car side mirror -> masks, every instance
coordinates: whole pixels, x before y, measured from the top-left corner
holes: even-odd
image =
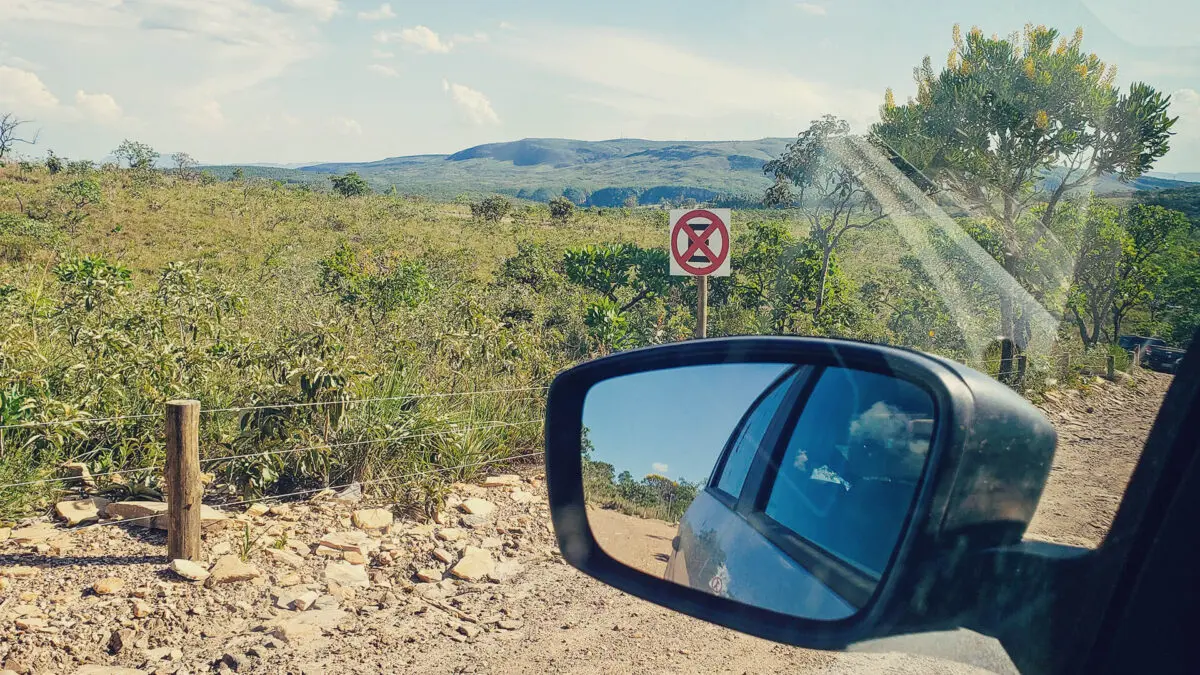
[[[601,581],[664,606],[747,633],[800,646],[837,649],[861,640],[901,633],[986,624],[983,610],[950,595],[952,589],[983,576],[1008,573],[1003,552],[1019,546],[1051,468],[1056,434],[1040,411],[1002,384],[960,364],[916,352],[849,341],[807,338],[733,338],[695,341],[626,352],[586,363],[559,374],[550,389],[546,423],[546,464],[553,524],[566,561]]]

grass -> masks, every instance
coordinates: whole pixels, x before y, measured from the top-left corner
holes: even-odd
[[[656,208],[580,209],[568,223],[552,222],[546,206],[519,203],[501,223],[471,218],[469,204],[378,194],[350,199],[259,180],[208,183],[119,170],[92,171],[102,198],[75,221],[26,219],[21,206],[53,202],[57,186],[80,178],[9,166],[0,171],[0,424],[144,414],[152,417],[97,425],[75,423],[46,428],[1,430],[0,485],[49,478],[63,460],[85,460],[94,471],[161,466],[164,449],[159,414],[168,398],[196,397],[205,409],[296,403],[320,405],[203,414],[201,456],[218,480],[213,492],[242,498],[376,479],[375,487],[417,511],[435,512],[450,481],[472,479],[493,462],[536,451],[542,446],[543,391],[424,397],[436,394],[543,387],[562,369],[612,349],[584,319],[599,295],[564,279],[562,261],[566,250],[590,244],[622,242],[661,251],[667,240],[667,213]],[[819,323],[777,297],[749,306],[739,295],[742,276],[713,283],[730,298],[711,307],[710,336],[772,332],[777,312],[790,311],[795,332],[847,336],[901,344],[955,356],[956,341],[933,291],[903,263],[908,252],[890,225],[850,233],[838,251],[841,269],[837,320]],[[629,345],[646,345],[685,339],[693,332],[694,290],[685,283],[628,311]],[[801,241],[807,228],[794,213],[739,209],[732,226],[738,275],[753,266],[748,243],[754,230],[774,223]],[[53,483],[0,490],[0,520],[45,507],[60,494]],[[68,283],[57,265],[91,255],[95,269],[128,270],[129,287],[97,277]],[[542,282],[504,272],[522,244],[534,244]],[[366,300],[419,276],[428,292],[379,305]],[[339,249],[354,254],[353,274],[331,283],[326,272]],[[803,268],[780,267],[772,257],[763,264],[768,277],[793,273],[789,288],[803,287]],[[1043,384],[1053,367],[1035,361],[1030,367]],[[218,461],[214,458],[270,452],[281,454]],[[912,316],[897,322],[897,307]]]

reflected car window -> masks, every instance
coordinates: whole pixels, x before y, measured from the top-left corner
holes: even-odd
[[[820,376],[789,439],[764,509],[767,516],[797,535],[878,578],[896,545],[919,480],[929,445],[934,414],[932,401],[925,391],[908,382],[863,371],[829,368]]]
[[[729,452],[717,482],[717,489],[736,499],[740,493],[748,470],[774,416],[796,375],[794,374],[777,383],[770,393],[759,401],[757,407],[743,423],[737,440]]]

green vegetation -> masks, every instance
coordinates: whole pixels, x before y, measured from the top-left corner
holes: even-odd
[[[583,443],[582,472],[586,502],[601,508],[618,510],[624,514],[673,522],[679,521],[694,499],[701,485],[684,480],[676,482],[664,476],[650,473],[638,481],[627,471],[617,473],[611,464],[593,459],[593,450],[585,429]]]
[[[332,185],[333,191],[344,197],[355,197],[369,194],[371,190],[367,182],[360,177],[358,173],[354,172],[350,172],[343,176],[334,176],[330,178]]]
[[[48,479],[62,461],[83,461],[95,472],[162,466],[162,404],[181,396],[201,400],[203,468],[216,474],[214,492],[249,498],[365,481],[415,510],[435,510],[449,482],[470,479],[486,463],[537,454],[545,386],[561,368],[615,350],[685,340],[694,333],[695,284],[668,274],[665,209],[681,193],[606,187],[620,161],[655,168],[699,161],[771,206],[737,208],[732,226],[732,276],[710,282],[709,335],[786,334],[843,336],[907,346],[968,361],[996,375],[1003,347],[975,354],[964,323],[1004,327],[1018,338],[1029,331],[1028,320],[981,272],[979,258],[956,235],[991,256],[1061,323],[1053,351],[1034,355],[1022,387],[1028,391],[1100,370],[1119,333],[1157,334],[1183,346],[1200,323],[1200,239],[1192,193],[1168,190],[1131,201],[1084,198],[1071,186],[1104,173],[1133,179],[1166,151],[1168,99],[1140,84],[1123,94],[1111,86],[1111,69],[1046,28],[1030,28],[1023,39],[956,38],[948,67],[936,77],[928,63],[918,70],[918,99],[898,107],[889,95],[870,139],[853,138],[836,117],[818,119],[792,143],[523,142],[475,148],[462,155],[375,167],[403,173],[436,161],[459,168],[504,163],[541,176],[510,193],[457,195],[452,202],[371,190],[376,176],[357,164],[325,173],[299,172],[329,185],[264,180],[254,168],[201,173],[186,153],[176,153],[170,170],[156,170],[157,150],[128,139],[113,153],[122,161],[101,167],[57,157],[0,166],[0,427],[0,485]],[[603,505],[672,521],[690,504],[696,485],[625,474],[588,457],[588,481]],[[57,483],[35,483],[0,491],[0,520],[45,505],[58,494]],[[870,166],[868,153],[881,151],[924,190],[899,200],[877,188],[892,165]],[[113,496],[155,494],[157,475],[151,471],[100,487]],[[546,204],[510,200],[511,193],[544,188]],[[936,199],[947,214],[910,207],[917,199]],[[949,282],[964,290],[966,306],[943,293]],[[497,189],[484,172],[473,189]],[[901,228],[926,240],[912,249]]]
[[[872,134],[976,212],[987,216],[976,225],[995,246],[994,256],[1006,271],[1028,288],[1044,286],[1034,295],[1045,304],[1061,306],[1061,298],[1054,296],[1054,273],[1046,271],[1035,251],[1053,248],[1065,235],[1056,214],[1064,196],[1103,174],[1114,174],[1126,181],[1140,176],[1167,152],[1170,130],[1175,121],[1166,113],[1170,98],[1142,83],[1135,83],[1123,94],[1113,83],[1116,70],[1082,48],[1082,28],[1069,40],[1046,26],[1027,25],[1023,34],[1002,39],[973,28],[964,38],[956,24],[946,67],[936,75],[928,56],[915,71],[917,98],[897,106],[889,90]],[[1022,343],[1029,333],[1029,318],[1014,304],[1002,297],[1000,329],[1003,335]],[[1057,185],[1039,182],[1050,168],[1058,168]]]

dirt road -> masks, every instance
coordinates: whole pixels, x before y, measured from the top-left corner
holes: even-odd
[[[659,578],[664,574],[672,551],[671,543],[678,530],[676,525],[659,520],[626,515],[614,510],[598,509],[588,507],[589,524],[597,541],[603,549],[619,561]]]
[[[208,588],[183,581],[166,570],[163,535],[125,526],[55,531],[39,543],[0,542],[0,669],[38,673],[72,673],[85,664],[131,668],[110,673],[366,673],[403,671],[427,673],[626,673],[759,672],[941,674],[1013,672],[995,653],[975,660],[987,669],[906,653],[828,653],[782,646],[719,628],[646,603],[589,579],[563,563],[554,548],[543,487],[530,478],[518,490],[459,486],[441,526],[401,522],[388,534],[372,535],[376,549],[368,558],[369,586],[355,589],[328,582],[332,562],[317,544],[332,531],[347,530],[353,505],[298,503],[289,514],[245,517],[236,528],[249,527],[256,541],[283,543],[301,554],[299,562],[258,547],[248,557],[261,574],[256,580]],[[1052,476],[1030,531],[1033,536],[1072,544],[1096,545],[1107,528],[1170,378],[1148,373],[1138,375],[1136,390],[1113,384],[1096,385],[1084,394],[1062,394],[1044,404],[1061,433]],[[470,546],[481,547],[495,563],[494,576],[474,581],[421,582],[418,574],[440,575]],[[648,572],[660,569],[675,527],[654,520],[627,536]],[[973,634],[958,632],[923,637],[914,644],[880,643],[866,648],[934,652],[955,659],[976,648]],[[279,594],[290,589],[313,589],[326,609],[297,612],[279,607]],[[461,517],[454,504],[471,496],[495,503],[497,512],[485,519]],[[207,550],[240,545],[242,529],[234,529],[208,538]],[[105,576],[123,580],[123,590],[101,596],[93,586]],[[304,633],[293,623],[310,619],[319,625]]]

